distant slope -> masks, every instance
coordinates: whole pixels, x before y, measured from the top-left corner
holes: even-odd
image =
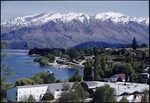
[[[126,44],[112,44],[104,42],[87,42],[79,44],[73,47],[76,48],[84,48],[82,49],[86,48],[90,48],[96,46],[102,48],[117,48],[122,46],[126,47],[128,45]]]
[[[13,18],[15,19],[8,20],[1,22],[1,40],[7,43],[10,47],[10,48],[19,49],[31,49],[36,47],[39,48],[68,48],[76,46],[76,45],[91,41],[97,43],[99,42],[101,44],[97,44],[104,47],[108,46],[115,47],[118,45],[123,44],[130,44],[132,41],[134,36],[139,44],[144,43],[149,44],[149,19],[147,18],[139,18],[127,16],[123,14],[119,13],[111,12],[104,12],[106,13],[101,13],[94,15],[96,16],[91,16],[87,14],[81,13],[70,13],[66,14],[54,13],[44,13],[31,15],[23,17]],[[93,44],[88,44],[91,45]]]

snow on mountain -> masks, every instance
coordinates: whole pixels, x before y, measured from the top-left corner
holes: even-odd
[[[149,18],[145,19],[146,18],[139,18],[135,17],[125,16],[125,15],[121,13],[109,12],[104,12],[100,13],[94,16],[94,18],[100,20],[105,21],[110,20],[115,23],[121,23],[125,24],[129,22],[130,21],[136,22],[140,24],[144,24],[148,26],[149,24]]]
[[[2,22],[1,23],[1,40],[5,41],[11,48],[20,48],[18,49],[27,48],[25,49],[37,47],[40,48],[56,48],[58,47],[69,48],[74,46],[80,44],[87,42],[106,42],[114,45],[115,44],[128,44],[132,42],[133,37],[136,37],[136,39],[139,44],[144,43],[148,44],[149,40],[149,32],[148,34],[149,28],[149,19],[148,19],[126,16],[124,14],[112,12],[106,12],[100,13],[94,16],[91,16],[87,14],[83,13],[71,13],[65,14],[55,13],[47,12],[49,13],[45,13],[37,14],[21,17],[16,18]],[[107,46],[106,44],[102,46]]]
[[[1,22],[1,25],[4,26],[22,26],[20,27],[25,26],[38,26],[43,24],[52,20],[56,22],[56,20],[60,19],[61,21],[65,22],[69,22],[73,20],[74,19],[78,20],[83,23],[86,18],[87,20],[90,19],[90,16],[86,14],[82,13],[70,13],[66,14],[54,13],[43,13],[41,14],[36,14],[23,17],[18,17],[10,20],[6,20],[3,22]]]
[[[93,17],[88,15],[89,14],[79,13],[71,13],[65,14],[55,13],[47,12],[49,13],[44,13],[31,15],[22,17],[18,17],[10,20],[6,20],[2,22],[1,21],[1,25],[6,27],[15,26],[19,27],[30,26],[38,26],[48,22],[52,20],[56,22],[56,20],[60,20],[64,22],[64,23],[69,22],[70,22],[75,19],[76,20],[77,20],[83,23],[85,19],[86,20],[91,20],[89,19],[93,18],[97,20],[100,20],[105,21],[110,20],[115,23],[120,23],[124,24],[130,22],[128,21],[133,21],[138,23],[140,24],[147,25],[148,27],[149,23],[149,18],[146,19],[142,18],[138,18],[134,17],[126,16],[124,14],[112,12],[105,12],[97,14],[94,16]]]

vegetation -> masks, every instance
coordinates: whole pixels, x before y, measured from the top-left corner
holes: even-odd
[[[19,79],[16,81],[15,86],[19,86],[30,85],[34,85],[36,83],[31,79],[19,78],[21,79]]]
[[[136,40],[135,37],[133,38],[132,47],[133,49],[137,49],[137,47],[138,45]]]
[[[150,102],[149,101],[149,91],[148,90],[144,90],[141,100],[142,103]]]
[[[53,73],[50,74],[46,72],[41,72],[37,74],[29,79],[21,78],[16,81],[15,86],[31,85],[38,84],[46,84],[53,83],[58,82],[56,83],[61,82],[60,80],[56,80],[56,79]]]
[[[34,59],[35,62],[39,62],[40,64],[44,66],[48,66],[49,64],[49,62],[54,62],[55,58],[54,56],[48,53],[49,54],[44,55],[46,56],[41,56],[38,58]]]
[[[77,81],[80,82],[82,77],[81,76],[79,73],[79,69],[77,69],[77,70],[73,76],[69,78],[69,82],[73,82]]]
[[[28,102],[36,102],[36,101],[33,95],[30,94],[28,98]]]
[[[2,102],[7,102],[6,97],[6,90],[9,88],[14,87],[14,84],[2,84],[1,87],[1,102],[4,103]]]
[[[94,94],[93,98],[93,102],[117,102],[114,96],[115,94],[115,89],[110,87],[108,84],[104,84],[106,85],[97,88]]]
[[[1,67],[0,71],[1,75],[1,102],[7,102],[6,97],[6,91],[8,88],[13,86],[13,84],[6,84],[9,79],[9,78],[14,77],[14,75],[13,68],[4,62],[2,61],[8,57],[9,56],[5,53],[1,53]],[[4,42],[1,42],[0,46],[1,44],[1,50],[4,49],[6,49],[7,48]]]
[[[59,97],[59,102],[83,102],[85,98],[89,97],[88,96],[88,93],[84,90],[79,82],[75,82],[72,87],[72,90],[71,88],[68,92],[68,90],[63,92],[61,95],[60,99]]]
[[[25,94],[24,98],[23,96],[20,101],[23,102],[36,102],[36,101],[34,96],[30,94],[28,98]]]
[[[92,75],[92,64],[89,58],[88,57],[87,61],[84,66],[84,71],[83,80],[88,81],[92,81],[93,80]]]
[[[49,93],[45,93],[43,97],[42,96],[42,100],[48,101],[49,100],[53,100],[54,98],[53,94]]]
[[[56,79],[53,73],[50,73],[50,74],[46,72],[43,72],[39,73],[32,77],[30,79],[34,80],[35,84],[42,84],[55,83],[56,81]]]
[[[120,100],[121,103],[126,102],[124,103],[129,103],[129,100],[125,97],[121,97],[123,98]]]

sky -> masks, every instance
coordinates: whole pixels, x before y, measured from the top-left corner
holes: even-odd
[[[72,12],[79,13],[86,13],[92,16],[102,12],[110,12],[112,11],[122,13],[128,16],[137,17],[148,18],[149,16],[149,2],[147,1],[1,1],[1,18],[2,22],[4,20],[12,19],[17,17],[21,17],[38,13],[44,13],[48,12],[59,13],[64,14]]]

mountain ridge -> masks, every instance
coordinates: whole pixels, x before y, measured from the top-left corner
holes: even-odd
[[[130,44],[132,41],[134,36],[139,44],[144,43],[148,44],[149,40],[149,24],[147,24],[148,19],[136,19],[128,16],[124,16],[124,14],[112,12],[109,12],[105,13],[101,13],[101,16],[98,14],[94,16],[90,16],[86,14],[82,13],[69,13],[65,15],[66,14],[63,15],[59,13],[52,13],[46,14],[48,13],[37,14],[29,16],[25,16],[26,20],[31,21],[33,21],[29,23],[21,19],[12,19],[16,21],[14,22],[10,20],[9,19],[8,24],[9,25],[3,26],[7,23],[1,22],[1,40],[5,41],[10,47],[15,48],[32,48],[36,47],[45,48],[62,48],[60,47],[66,48],[73,47],[76,45],[83,43],[92,41],[97,42],[106,42],[112,44]],[[17,25],[10,24],[13,23]],[[41,21],[43,22],[45,23],[41,23]]]
[[[83,22],[84,19],[88,19],[86,20],[92,19],[96,19],[105,21],[109,19],[111,19],[114,23],[121,22],[127,22],[131,21],[138,22],[140,24],[149,25],[149,18],[140,18],[136,17],[126,16],[125,15],[121,13],[109,12],[105,12],[99,13],[93,16],[91,16],[85,13],[72,13],[74,12],[66,14],[54,13],[42,13],[30,15],[27,16],[14,18],[15,19],[6,20],[2,22],[1,23],[2,26],[12,26],[16,25],[17,26],[25,24],[24,25],[24,26],[28,26],[39,25],[37,24],[31,24],[34,23],[41,19],[40,23],[42,24],[47,22],[51,20],[60,20],[64,22],[68,22],[74,19],[78,19],[79,21]]]

